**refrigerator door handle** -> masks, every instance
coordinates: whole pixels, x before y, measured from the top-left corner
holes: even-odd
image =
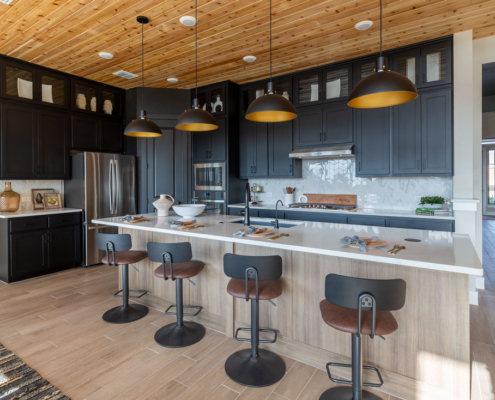
[[[113,206],[114,202],[113,197],[113,160],[110,160],[109,171],[109,197],[110,213],[113,214],[114,212]]]
[[[119,184],[120,180],[118,165],[118,160],[114,160],[114,180],[115,184],[114,197],[114,212],[116,216],[118,213],[119,196],[120,186]]]

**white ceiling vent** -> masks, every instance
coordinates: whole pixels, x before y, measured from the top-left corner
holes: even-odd
[[[12,0],[0,0],[1,3],[8,4],[10,4],[14,1]]]
[[[369,20],[363,20],[365,21],[361,21],[355,24],[355,29],[360,30],[360,31],[365,30],[373,26],[373,21]]]
[[[138,77],[138,75],[134,74],[131,73],[123,70],[121,70],[112,74],[127,79],[132,79]]]

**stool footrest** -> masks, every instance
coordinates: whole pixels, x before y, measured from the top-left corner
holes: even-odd
[[[259,343],[275,343],[277,339],[277,331],[270,329],[259,329],[258,332],[273,333],[274,335],[274,339],[272,340],[259,340]],[[238,335],[239,331],[251,331],[251,328],[238,328],[236,331],[234,338],[239,341],[250,342],[252,338],[239,338]]]
[[[140,293],[141,293],[140,295],[136,296],[128,296],[128,298],[133,299],[141,298],[142,297],[147,294],[147,291],[145,290],[129,290],[129,292]],[[124,296],[121,294],[123,291],[124,290],[120,290],[114,294],[114,297],[118,297],[122,298]]]
[[[193,313],[183,313],[183,316],[196,316],[202,311],[202,307],[200,306],[183,306],[183,309],[189,308],[198,310],[197,312]],[[166,309],[165,314],[170,315],[176,316],[178,314],[175,312],[168,311],[172,308],[174,308],[177,306],[175,305],[171,305]]]
[[[352,364],[329,363],[326,366],[327,372],[330,380],[335,383],[352,385],[353,383],[352,381],[348,380],[342,380],[334,378],[332,376],[330,372],[330,366],[339,367],[352,368]],[[363,383],[363,386],[372,387],[380,387],[382,386],[384,382],[381,375],[380,371],[376,367],[368,366],[363,366],[363,369],[374,370],[377,374],[380,381],[380,383]]]

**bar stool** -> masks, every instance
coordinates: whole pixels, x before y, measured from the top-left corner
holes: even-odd
[[[169,324],[159,329],[155,334],[155,341],[162,346],[176,348],[189,346],[200,341],[205,336],[205,329],[202,325],[195,322],[187,321],[183,321],[183,316],[197,316],[201,311],[203,307],[195,306],[183,306],[183,279],[187,279],[195,285],[189,278],[197,275],[204,269],[204,264],[199,261],[192,260],[192,251],[190,242],[176,243],[153,243],[149,242],[147,246],[150,261],[159,262],[162,264],[154,270],[154,275],[165,280],[171,279],[172,281],[176,281],[176,304],[169,306],[165,312],[168,315],[175,315],[178,322]],[[184,313],[184,308],[196,309],[196,313]],[[170,312],[169,309],[176,307],[176,312]]]
[[[129,264],[137,263],[147,258],[147,251],[131,251],[132,245],[131,235],[127,234],[110,234],[96,233],[96,244],[99,249],[105,251],[107,255],[100,261],[104,264],[116,266],[122,265],[122,290],[118,291],[114,296],[123,298],[123,305],[115,307],[104,313],[102,317],[104,321],[111,323],[120,324],[132,322],[143,317],[149,312],[147,306],[136,304],[129,304],[129,298],[139,298],[148,292],[140,290],[129,290]],[[130,296],[129,292],[139,292],[140,296]]]
[[[259,343],[275,343],[277,338],[277,331],[269,329],[259,329],[259,300],[271,300],[278,297],[282,294],[282,282],[280,278],[282,274],[282,260],[280,256],[246,256],[227,254],[224,257],[224,273],[231,278],[227,287],[227,292],[236,298],[243,298],[247,301],[251,300],[251,328],[237,328],[235,336],[236,340],[251,342],[251,349],[244,349],[230,355],[225,364],[225,370],[230,379],[242,385],[254,387],[262,387],[272,385],[284,377],[286,369],[283,359],[273,352],[259,348]],[[267,332],[274,333],[274,340],[259,340],[259,332]],[[239,331],[251,331],[250,339],[238,338]]]
[[[345,386],[334,387],[326,391],[321,395],[320,400],[372,400],[381,398],[373,394],[363,390],[363,386],[374,387],[382,387],[383,379],[377,367],[363,366],[361,339],[361,335],[369,335],[372,339],[376,335],[382,337],[395,332],[398,328],[397,322],[390,311],[399,310],[405,305],[406,283],[403,279],[384,280],[362,279],[332,274],[328,274],[325,281],[325,300],[320,301],[320,309],[324,322],[338,330],[352,334],[352,364],[327,363],[326,368],[330,380],[335,383],[351,385],[351,387]],[[352,368],[352,381],[342,380],[333,378],[329,366]],[[362,368],[377,372],[380,383],[363,383],[362,378]]]

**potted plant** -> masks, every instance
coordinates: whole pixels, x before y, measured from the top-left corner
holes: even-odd
[[[424,197],[421,197],[420,205],[424,208],[433,209],[440,209],[445,204],[445,200],[443,197],[437,196],[428,196]]]

